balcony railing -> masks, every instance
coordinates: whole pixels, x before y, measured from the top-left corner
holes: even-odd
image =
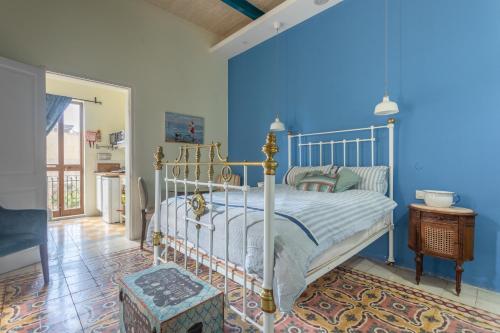
[[[64,192],[63,201],[64,205],[63,209],[76,209],[80,208],[80,185],[81,187],[80,175],[65,175],[63,185],[63,194]],[[59,176],[49,175],[47,177],[47,190],[48,208],[53,211],[59,211]]]

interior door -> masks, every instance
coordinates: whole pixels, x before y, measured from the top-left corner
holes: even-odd
[[[74,100],[66,109],[56,125],[47,136],[47,190],[48,206],[54,217],[78,215],[84,213],[83,190],[83,169],[82,165],[83,149],[83,136],[82,132],[83,126],[82,122],[83,118],[83,104]]]
[[[20,63],[0,57],[0,205],[7,208],[35,208],[46,209],[46,179],[45,156],[45,126],[46,122],[45,103],[45,73],[44,69]],[[0,257],[0,273],[7,272],[39,261],[38,247]]]
[[[45,73],[44,69],[20,63],[0,57],[0,205],[9,208],[46,208],[45,131],[46,118],[45,107]]]

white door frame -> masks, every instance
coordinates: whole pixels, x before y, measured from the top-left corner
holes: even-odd
[[[135,167],[133,162],[134,152],[133,138],[134,134],[134,127],[132,101],[132,93],[133,89],[130,85],[126,85],[119,83],[99,80],[79,75],[61,73],[61,72],[47,70],[46,73],[48,73],[94,83],[112,86],[116,88],[122,89],[127,92],[128,98],[128,104],[126,112],[125,127],[126,136],[125,145],[125,165],[126,171],[125,175],[126,181],[126,199],[125,214],[126,218],[125,227],[126,227],[125,236],[128,239],[135,239],[134,235],[138,232],[135,230],[140,230],[140,224],[132,226],[135,220],[133,217],[138,216],[134,210],[136,198],[132,197],[132,187],[136,184],[133,182],[135,171]]]

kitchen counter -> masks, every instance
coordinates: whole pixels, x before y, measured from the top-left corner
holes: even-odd
[[[96,175],[106,177],[118,177],[122,175],[125,175],[125,173],[109,172],[97,172],[97,171],[93,173]]]

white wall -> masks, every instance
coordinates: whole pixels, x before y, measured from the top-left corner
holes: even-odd
[[[84,130],[101,131],[102,141],[98,145],[109,145],[109,134],[115,132],[125,129],[125,123],[126,113],[128,106],[128,94],[126,90],[110,86],[49,74],[48,73],[46,81],[46,87],[47,93],[92,100],[95,96],[103,105],[88,102],[84,102],[83,124]],[[88,145],[84,141],[84,214],[90,216],[99,214],[96,208],[96,203],[95,174],[97,159],[97,153],[112,153],[111,162],[119,163],[123,167],[125,163],[125,149],[119,149],[110,150],[106,149],[97,149]],[[109,161],[100,161],[104,163]]]
[[[92,78],[99,81],[116,83],[132,88],[133,140],[132,144],[134,179],[138,176],[145,176],[151,195],[153,182],[152,154],[155,146],[163,143],[164,111],[171,111],[205,117],[205,141],[222,141],[223,148],[227,146],[227,61],[210,54],[208,50],[215,39],[214,35],[141,0],[93,0],[79,1],[57,0],[34,1],[28,0],[0,0],[0,56],[31,64],[44,66],[51,71]],[[133,181],[132,201],[134,210],[132,235],[137,238],[140,234],[139,217],[137,206],[137,192]],[[166,151],[167,158],[173,159],[176,144],[168,144]]]

